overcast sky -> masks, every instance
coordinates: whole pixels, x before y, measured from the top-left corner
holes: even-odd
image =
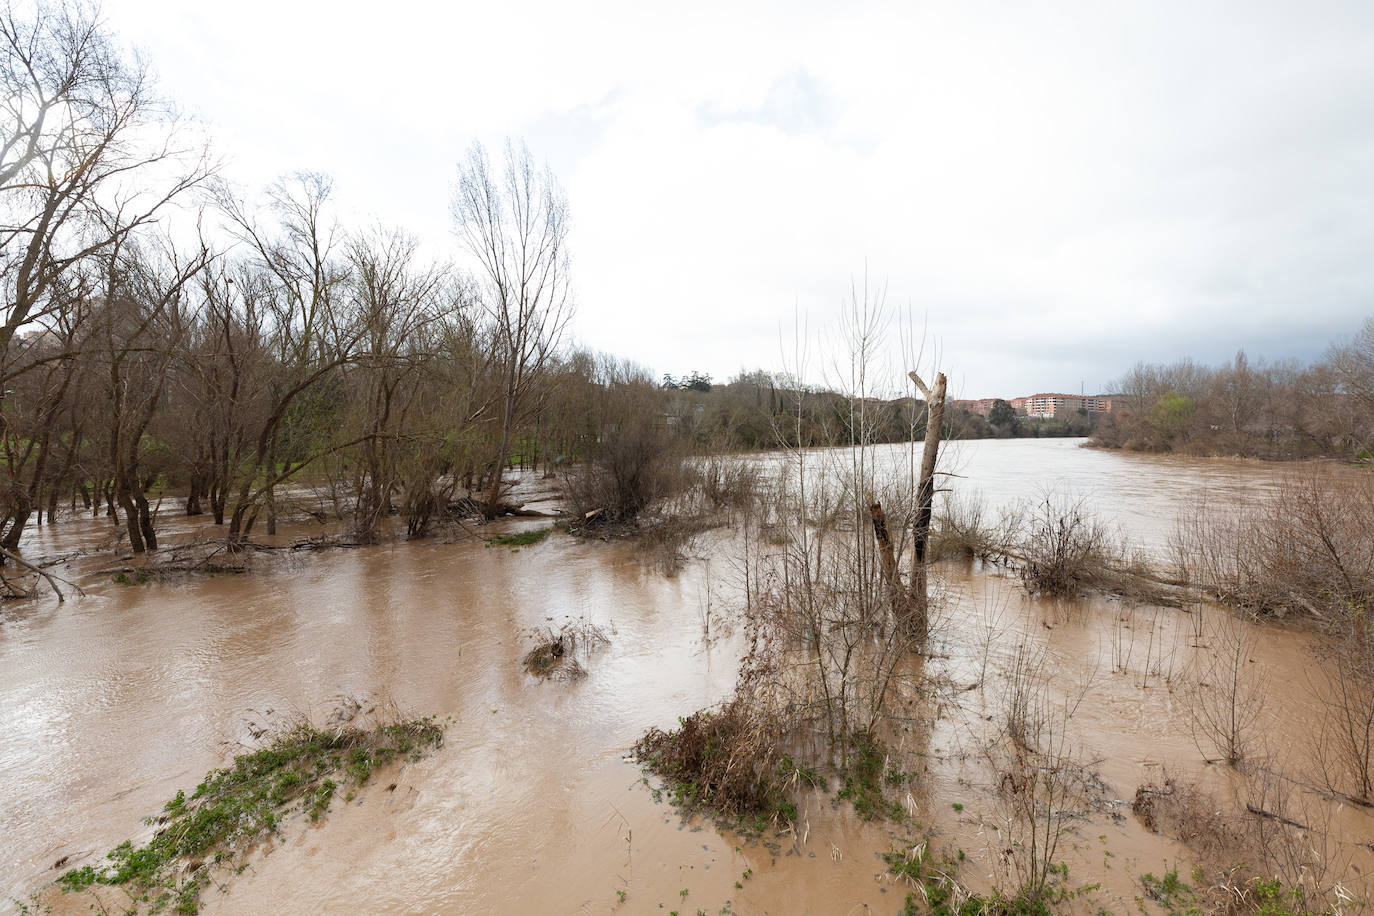
[[[1045,390],[1099,390],[1137,360],[1224,360],[1243,346],[1252,357],[1312,359],[1374,312],[1374,3],[810,3],[366,3],[188,3],[183,0],[104,0],[108,23],[155,65],[163,92],[208,124],[233,180],[254,188],[301,167],[332,173],[340,202],[356,216],[404,226],[444,252],[454,250],[447,207],[458,158],[475,138],[496,152],[507,136],[522,139],[559,175],[571,202],[578,340],[670,373],[701,369],[722,380],[742,368],[778,368],[798,311],[816,328],[833,320],[855,277],[886,286],[889,306],[927,319],[957,397],[1011,396]]]

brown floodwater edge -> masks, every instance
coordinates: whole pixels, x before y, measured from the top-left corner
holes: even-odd
[[[929,724],[894,734],[894,747],[921,777],[899,800],[909,814],[904,823],[861,821],[828,790],[802,793],[796,833],[756,843],[700,819],[682,820],[625,755],[639,735],[730,696],[744,644],[730,624],[739,567],[738,547],[724,530],[700,535],[682,572],[672,579],[644,564],[634,544],[588,541],[559,534],[517,550],[483,542],[396,542],[349,550],[287,553],[248,576],[215,576],[131,585],[85,580],[88,597],[7,607],[0,645],[0,897],[22,899],[68,868],[94,861],[123,840],[148,836],[140,820],[248,747],[261,727],[299,715],[322,720],[344,696],[392,704],[407,714],[453,717],[443,749],[375,783],[315,825],[296,817],[230,883],[205,891],[204,912],[550,913],[658,911],[760,913],[896,913],[908,889],[889,875],[880,853],[925,839],[966,853],[962,876],[977,889],[1005,880],[1001,840],[1007,813],[983,748],[1005,705],[1018,658],[1031,651],[1053,696],[1079,698],[1070,725],[1075,753],[1100,778],[1099,804],[1072,823],[1064,849],[1072,884],[1101,882],[1083,911],[1135,912],[1139,874],[1190,861],[1189,849],[1147,830],[1129,809],[1137,788],[1172,775],[1235,807],[1254,792],[1254,777],[1205,761],[1191,727],[1189,678],[1213,656],[1227,613],[1216,608],[1166,609],[1095,597],[1048,601],[1027,597],[1014,579],[975,563],[945,563],[936,569],[944,593],[925,673],[946,686],[923,712]],[[1267,771],[1290,774],[1293,791],[1330,827],[1358,883],[1374,864],[1371,812],[1321,795],[1313,782],[1311,685],[1319,643],[1303,626],[1255,626],[1246,665],[1268,689],[1261,720]],[[542,681],[521,668],[533,631],[581,619],[596,623],[610,642],[583,659],[586,678]],[[108,537],[108,521],[51,528],[54,546],[69,548]],[[1045,450],[1040,477],[1054,477],[1060,452]],[[542,527],[548,523],[506,522],[482,534]],[[60,910],[87,910],[79,897],[52,896]],[[1195,469],[1194,487],[1219,485]]]

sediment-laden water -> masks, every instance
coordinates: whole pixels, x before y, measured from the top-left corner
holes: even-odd
[[[451,719],[443,749],[372,785],[313,826],[299,817],[235,879],[204,894],[205,913],[531,913],[654,912],[764,914],[897,912],[907,890],[889,877],[878,854],[933,829],[937,842],[966,851],[965,878],[985,888],[1001,866],[1000,804],[981,748],[1003,702],[1015,655],[1032,651],[1057,697],[1082,695],[1069,726],[1075,754],[1101,776],[1100,806],[1064,840],[1073,883],[1102,882],[1090,909],[1135,910],[1136,875],[1188,857],[1183,847],[1147,832],[1129,811],[1137,786],[1171,776],[1197,780],[1220,796],[1242,798],[1252,787],[1226,767],[1205,764],[1190,723],[1187,677],[1218,647],[1224,612],[1131,607],[1114,600],[1043,601],[1027,598],[1011,578],[971,565],[943,565],[936,571],[949,596],[936,623],[936,649],[923,664],[945,684],[934,730],[914,729],[903,749],[927,771],[907,800],[909,824],[863,823],[820,790],[804,796],[798,832],[772,846],[750,843],[701,821],[683,822],[623,756],[639,735],[729,695],[743,646],[728,628],[734,549],[726,533],[712,533],[693,544],[695,559],[673,579],[643,564],[632,545],[583,541],[561,534],[517,551],[471,541],[402,543],[285,557],[251,574],[125,586],[88,573],[88,597],[6,607],[0,642],[0,896],[18,899],[130,837],[146,837],[140,820],[250,744],[257,729],[299,714],[323,718],[343,697]],[[1085,450],[1063,439],[961,445],[958,482],[996,504],[1068,487],[1148,546],[1164,544],[1176,513],[1203,492],[1239,497],[1272,486],[1276,468],[1255,463],[1164,459]],[[1296,772],[1310,766],[1312,638],[1298,629],[1258,626],[1246,662],[1271,686],[1262,714],[1269,758]],[[589,676],[570,682],[536,680],[519,667],[532,629],[583,617],[608,632],[610,644],[583,659]],[[1374,868],[1374,854],[1356,844],[1374,837],[1370,812],[1325,801],[1302,786],[1360,869]],[[33,533],[24,550],[36,555],[95,548],[113,533],[108,520],[77,519]],[[55,896],[56,906],[84,911],[86,904]],[[176,523],[173,536],[189,536],[198,524]]]

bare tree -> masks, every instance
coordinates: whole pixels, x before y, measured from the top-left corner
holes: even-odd
[[[359,426],[354,430],[361,439],[353,483],[354,505],[352,527],[354,537],[362,541],[374,541],[379,520],[389,511],[392,490],[400,483],[403,430],[412,444],[418,431],[410,422],[412,410],[420,411],[418,381],[436,356],[433,330],[460,303],[443,298],[450,291],[443,268],[416,265],[417,241],[401,232],[378,230],[353,238],[347,248],[353,282],[351,309],[361,347],[351,367]]]
[[[212,257],[204,247],[184,258],[169,244],[157,252],[119,245],[110,249],[104,263],[104,291],[99,305],[92,351],[99,351],[107,451],[115,497],[124,512],[130,544],[135,553],[159,546],[146,493],[160,469],[147,463],[147,454],[155,447],[146,434],[163,404],[169,376],[190,322],[191,305],[187,288]]]
[[[1352,426],[1351,432],[1361,450],[1367,451],[1374,442],[1374,317],[1366,320],[1358,333],[1350,341],[1332,348],[1328,354],[1328,360],[1343,392],[1354,402],[1358,419]]]
[[[26,352],[15,353],[17,359],[37,368],[14,379],[8,392],[10,407],[3,429],[3,487],[0,492],[5,514],[0,526],[0,548],[16,551],[24,529],[35,510],[41,523],[45,487],[49,501],[49,523],[54,515],[59,482],[71,471],[81,443],[80,419],[83,415],[70,395],[81,374],[74,352],[86,330],[89,308],[80,300],[56,315],[47,333],[22,338],[13,346]],[[57,359],[49,358],[54,354],[69,354]]]
[[[1239,619],[1226,618],[1218,624],[1215,634],[1215,648],[1200,659],[1192,684],[1191,711],[1194,742],[1205,756],[1209,749],[1215,756],[1211,758],[1235,767],[1252,752],[1264,705],[1264,696],[1257,683],[1257,677],[1250,665],[1255,638],[1248,625]]]
[[[1374,631],[1369,622],[1367,609],[1351,604],[1341,620],[1334,625],[1332,637],[1318,649],[1321,657],[1312,680],[1314,697],[1324,713],[1317,760],[1325,784],[1332,792],[1343,794],[1362,806],[1374,806]]]
[[[268,534],[275,533],[275,488],[322,454],[344,444],[324,449],[302,443],[294,421],[307,419],[291,412],[340,367],[353,358],[360,329],[341,322],[339,298],[349,273],[334,252],[338,232],[327,211],[333,183],[319,173],[297,173],[275,184],[269,191],[269,210],[279,219],[274,233],[262,228],[243,203],[224,193],[220,201],[247,249],[255,281],[260,284],[261,310],[257,312],[272,358],[273,373],[254,382],[264,386],[264,410],[255,418],[244,459],[232,463],[230,489],[234,496],[229,535],[231,541],[246,537],[263,507],[268,509]]]
[[[508,459],[516,430],[531,414],[539,384],[543,381],[573,310],[569,281],[569,254],[567,248],[568,210],[565,195],[550,170],[537,170],[528,148],[507,142],[503,174],[493,176],[485,149],[474,143],[460,169],[451,208],[456,233],[478,264],[485,286],[483,304],[493,325],[493,359],[500,378],[499,428],[485,483],[485,511],[489,518],[497,514],[503,490],[502,471]]]
[[[8,356],[12,339],[22,327],[52,315],[72,300],[62,285],[85,258],[110,248],[151,222],[172,199],[201,183],[213,171],[205,152],[183,144],[169,109],[153,95],[145,66],[122,55],[94,9],[78,2],[36,5],[33,18],[22,18],[9,3],[0,12],[0,285],[0,359]],[[6,377],[24,369],[5,365]]]

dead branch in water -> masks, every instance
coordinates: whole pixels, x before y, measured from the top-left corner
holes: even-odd
[[[78,586],[68,580],[57,577],[38,566],[27,561],[7,549],[0,548],[0,556],[7,558],[22,567],[29,570],[48,582],[60,602],[65,602],[65,597],[56,582],[61,581],[68,585],[79,595],[84,596],[85,592]]]
[[[574,656],[578,651],[591,652],[608,645],[610,640],[605,630],[584,618],[565,622],[557,631],[552,627],[534,628],[528,633],[536,642],[522,658],[521,664],[526,672],[542,679],[577,680],[586,676],[586,670]]]

